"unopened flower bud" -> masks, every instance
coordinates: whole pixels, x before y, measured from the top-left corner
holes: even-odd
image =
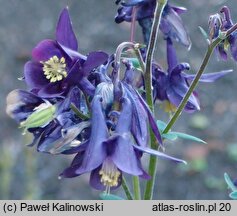
[[[27,129],[32,128],[34,128],[46,126],[49,122],[53,120],[55,117],[56,106],[54,105],[44,103],[37,107],[36,107],[34,112],[30,115],[28,117],[25,121],[21,122],[20,127],[23,128],[24,128],[24,133]]]
[[[215,15],[211,15],[209,18],[208,25],[209,23],[209,32],[210,40],[212,40],[218,37],[219,35],[220,30],[222,23],[221,16],[218,14],[213,14]]]

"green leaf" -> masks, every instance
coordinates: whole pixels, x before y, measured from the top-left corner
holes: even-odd
[[[206,144],[206,142],[201,139],[194,136],[183,133],[177,132],[169,132],[169,134],[174,135],[175,135],[179,138],[190,140],[203,143]]]
[[[230,199],[231,198],[235,200],[237,200],[237,191],[235,191],[229,194]]]
[[[161,135],[163,139],[167,139],[173,141],[177,139],[179,137],[177,135],[173,134],[172,133],[172,132],[164,134]]]
[[[161,132],[163,132],[167,125],[166,123],[160,120],[157,120],[157,124],[158,128]]]
[[[202,34],[207,41],[209,38],[209,37],[206,31],[200,26],[198,26],[199,29]]]
[[[224,173],[224,178],[229,188],[233,191],[237,191],[237,188],[235,186],[227,173]]]
[[[118,196],[112,194],[108,194],[104,192],[102,193],[100,193],[100,198],[103,200],[124,200],[124,199]]]

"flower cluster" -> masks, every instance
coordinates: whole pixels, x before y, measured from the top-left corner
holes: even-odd
[[[126,2],[121,2],[115,20],[118,24],[124,21],[131,22],[133,15],[141,26],[143,30],[144,38],[146,45],[149,40],[150,31],[152,24],[152,17],[153,19],[156,4],[156,0],[129,0]],[[179,42],[185,46],[190,47],[191,45],[191,41],[181,18],[180,15],[186,11],[186,8],[181,7],[173,6],[167,3],[164,9],[160,25],[160,29],[165,37],[169,37]],[[117,1],[118,4],[121,1]]]
[[[225,6],[223,7],[222,7],[220,11],[221,15],[218,13],[210,16],[209,21],[209,31],[210,41],[211,41],[217,38],[221,32],[225,32],[230,29],[233,25],[233,21],[232,21],[230,12],[229,7]],[[219,44],[216,49],[221,59],[226,60],[228,56],[227,53],[230,48],[231,55],[234,60],[237,61],[237,41],[236,43],[237,36],[236,32],[233,32],[230,36]]]
[[[143,97],[146,92],[146,87],[144,83],[145,64],[147,56],[147,47],[137,46],[133,42],[125,42],[119,45],[115,53],[110,55],[102,51],[93,51],[85,55],[78,52],[78,42],[72,27],[67,7],[61,13],[57,24],[55,40],[47,39],[40,42],[32,51],[32,59],[25,64],[23,81],[27,84],[27,90],[15,89],[7,95],[7,113],[18,122],[24,133],[28,132],[33,135],[33,139],[29,146],[36,146],[39,152],[54,154],[75,155],[71,165],[62,171],[59,178],[70,178],[79,176],[85,173],[90,173],[90,185],[95,189],[104,190],[108,193],[122,184],[123,173],[147,179],[155,176],[150,176],[143,167],[141,160],[145,153],[178,162],[186,163],[185,161],[168,155],[164,153],[164,134],[160,134],[159,128],[151,109],[151,104],[147,104]],[[151,96],[154,100],[166,104],[166,110],[173,112],[178,107],[190,88],[190,82],[194,79],[195,75],[184,73],[191,68],[188,63],[179,63],[173,43],[177,42],[188,48],[191,48],[191,40],[180,16],[187,9],[180,7],[173,6],[168,2],[164,7],[159,28],[163,33],[167,49],[167,70],[163,69],[156,61],[152,59],[150,74],[151,74]],[[128,0],[124,2],[117,0],[116,4],[120,4],[115,20],[118,24],[124,21],[133,23],[138,21],[142,29],[144,37],[144,44],[149,45],[152,24],[157,0]],[[209,25],[211,40],[217,38],[220,31],[226,31],[233,26],[228,8],[224,7],[221,11],[225,16],[215,15],[210,19]],[[229,44],[233,58],[237,58],[235,40],[236,35],[232,34],[217,47],[222,57],[226,56],[226,44]],[[197,92],[192,92],[183,110],[191,112],[201,109]],[[212,82],[233,70],[226,70],[216,73],[208,73],[200,76],[199,82]],[[154,137],[155,148],[151,149],[148,144],[152,141]]]
[[[189,88],[189,82],[195,78],[195,75],[185,73],[184,71],[190,69],[190,65],[187,63],[179,63],[176,55],[176,51],[173,45],[173,40],[189,48],[191,47],[191,40],[180,16],[187,9],[182,7],[172,6],[168,2],[165,7],[161,17],[160,29],[163,34],[166,41],[167,53],[167,62],[168,68],[165,72],[160,65],[153,61],[152,74],[153,94],[154,100],[164,102],[165,111],[170,112],[174,112],[181,102]],[[131,22],[134,16],[137,21],[139,22],[142,27],[144,35],[145,44],[150,35],[150,31],[151,25],[144,27],[143,24],[147,23],[147,21],[143,23],[143,20],[150,19],[152,20],[156,4],[156,0],[128,0],[125,2],[117,1],[116,4],[121,3],[114,21],[118,23],[124,21]],[[197,92],[193,92],[186,105],[184,110],[190,112],[200,110],[200,104]],[[225,70],[223,71],[205,74],[201,76],[200,82],[212,82],[233,71],[231,70]],[[223,7],[222,12],[226,14],[225,17],[228,21],[225,22],[225,30],[233,25],[229,15],[227,7]],[[144,55],[144,60],[146,57],[146,52],[141,51]],[[218,36],[215,32],[216,38]]]
[[[53,154],[76,154],[70,166],[61,173],[60,177],[71,178],[89,172],[91,172],[90,183],[95,189],[109,191],[120,186],[123,172],[149,180],[149,176],[143,168],[141,162],[141,157],[145,153],[162,157],[179,162],[185,162],[158,151],[153,150],[148,147],[149,136],[148,132],[150,127],[162,148],[162,139],[154,118],[148,106],[131,82],[130,64],[126,62],[127,70],[122,80],[118,75],[118,68],[114,61],[114,56],[101,51],[94,51],[84,55],[78,52],[78,43],[72,25],[67,8],[61,12],[57,26],[55,40],[43,40],[33,49],[32,60],[26,63],[24,69],[24,80],[29,90],[14,89],[7,97],[7,113],[18,122],[23,130],[32,133],[34,138],[30,146],[36,145],[38,151]]]

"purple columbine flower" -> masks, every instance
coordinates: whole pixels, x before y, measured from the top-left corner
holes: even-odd
[[[82,98],[81,91],[75,86],[69,93],[65,99],[61,101],[56,103],[55,106],[57,106],[57,112],[54,119],[50,123],[50,124],[45,127],[41,128],[33,128],[29,131],[34,134],[34,140],[30,146],[37,145],[37,151],[53,154],[67,153],[68,149],[72,151],[80,145],[82,145],[88,138],[88,134],[91,125],[89,120],[80,119],[71,109],[71,104],[73,104],[78,110],[82,110]]]
[[[70,167],[64,170],[64,172],[59,176],[69,178],[78,176],[84,173],[91,172],[90,181],[91,186],[99,190],[105,190],[107,191],[115,189],[121,185],[122,173],[125,173],[142,177],[146,179],[149,177],[143,169],[141,165],[140,157],[141,157],[140,153],[144,152],[176,161],[177,162],[184,162],[184,161],[174,158],[157,151],[155,151],[145,147],[137,146],[134,142],[131,132],[132,120],[132,105],[129,99],[125,98],[122,99],[122,110],[118,118],[116,126],[114,131],[108,130],[108,128],[102,106],[102,97],[98,95],[94,97],[92,104],[92,120],[91,135],[89,140],[87,143],[87,147],[79,149],[78,153],[74,159]]]
[[[230,9],[226,6],[225,6],[219,11],[222,13],[222,17],[220,14],[215,14],[210,16],[209,21],[209,32],[210,40],[214,40],[218,37],[220,32],[224,32],[231,28],[233,26],[233,22],[231,18]],[[227,60],[228,55],[227,53],[229,49],[234,60],[237,61],[237,49],[236,36],[237,36],[236,32],[233,32],[228,38],[223,41],[216,47],[216,51],[218,52],[220,58],[224,60]]]
[[[153,79],[154,95],[154,99],[157,99],[161,101],[168,101],[171,105],[171,109],[173,104],[173,106],[178,107],[189,88],[189,81],[194,79],[195,75],[190,75],[185,73],[184,71],[189,69],[190,67],[188,63],[178,63],[175,49],[170,38],[167,38],[167,51],[168,71],[166,72],[163,71],[159,65],[153,64]],[[215,73],[210,73],[202,75],[199,82],[212,82],[229,73],[233,70],[225,70]],[[199,101],[197,97],[197,93],[193,92],[190,97],[185,107],[185,111],[189,111],[190,112],[195,111],[200,109]]]
[[[29,88],[35,93],[42,97],[50,98],[64,96],[67,94],[71,87],[78,85],[81,89],[83,91],[90,95],[93,95],[95,88],[87,79],[88,74],[95,68],[107,61],[108,55],[103,52],[92,52],[87,56],[82,55],[77,52],[78,48],[78,43],[75,34],[74,34],[67,7],[60,13],[60,15],[56,31],[56,40],[47,39],[42,41],[33,49],[32,54],[33,60],[28,62],[25,64],[24,73],[25,80]]]
[[[147,122],[149,124],[160,146],[162,146],[162,139],[154,117],[148,106],[141,96],[133,86],[136,82],[134,78],[134,69],[131,63],[127,62],[122,62],[125,64],[126,70],[122,81],[117,80],[118,76],[119,76],[118,72],[118,68],[115,66],[112,72],[116,75],[113,77],[114,91],[114,103],[118,103],[120,99],[124,97],[129,99],[132,105],[132,133],[138,145],[143,146],[147,146],[148,142],[148,132],[149,128]]]
[[[143,29],[144,38],[145,38],[146,43],[149,39],[150,31],[152,24],[151,18],[153,18],[156,4],[156,0],[129,0],[122,3],[118,10],[115,20],[118,24],[124,21],[131,22],[133,14],[133,8],[136,7],[137,9],[136,14],[136,18]],[[166,37],[168,37],[178,42],[179,42],[185,46],[190,48],[191,44],[191,41],[181,18],[180,15],[186,11],[186,8],[181,7],[173,6],[168,3],[165,7],[163,12],[161,21],[160,25],[160,29]]]
[[[81,91],[75,86],[68,94],[64,100],[60,99],[59,100],[51,99],[49,100],[43,99],[32,93],[22,90],[15,90],[9,93],[7,97],[7,114],[17,121],[24,130],[24,133],[27,129],[34,137],[32,143],[28,145],[31,146],[36,145],[38,151],[54,154],[58,154],[70,149],[75,148],[84,141],[88,139],[86,132],[90,126],[90,121],[85,121],[77,117],[71,109],[71,104],[73,104],[78,110],[82,108],[82,98]]]

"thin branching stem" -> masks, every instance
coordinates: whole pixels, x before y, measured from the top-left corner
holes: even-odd
[[[147,53],[145,65],[145,75],[144,75],[146,95],[146,101],[152,112],[154,112],[153,98],[152,87],[152,64],[157,38],[158,32],[161,18],[164,8],[167,2],[167,0],[157,0],[157,3],[154,15],[154,18],[151,33],[147,51]],[[144,195],[144,200],[148,200],[152,199],[154,187],[155,178],[156,174],[157,157],[154,156],[150,156],[149,167],[149,174],[151,177],[151,179],[147,181],[147,182]],[[152,149],[157,149],[158,145],[155,137],[150,127],[150,144]]]
[[[237,24],[234,24],[229,30],[225,32],[222,32],[219,37],[212,41],[210,45],[209,45],[202,63],[197,73],[188,90],[184,97],[179,106],[167,125],[163,132],[164,133],[168,133],[171,128],[177,120],[181,114],[191,95],[195,89],[204,71],[215,48],[219,43],[227,38],[231,34],[235,31],[237,30]]]

